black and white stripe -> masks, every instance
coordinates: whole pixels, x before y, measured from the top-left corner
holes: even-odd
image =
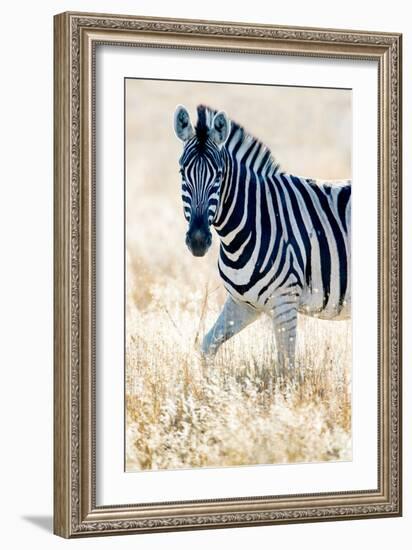
[[[214,226],[221,243],[218,264],[220,275],[230,296],[222,314],[204,340],[203,349],[205,353],[214,353],[221,343],[255,319],[262,312],[270,312],[273,319],[280,362],[290,368],[294,363],[297,317],[298,312],[324,319],[341,319],[350,317],[351,295],[350,237],[351,215],[351,181],[328,182],[298,177],[281,171],[267,147],[251,136],[239,125],[227,119],[226,114],[199,105],[197,127],[193,130],[186,110],[189,131],[180,161],[182,177],[182,196],[185,216],[190,225],[194,218]],[[216,127],[223,125],[223,139],[216,138]],[[175,117],[175,131],[182,140],[181,133]],[[207,230],[200,223],[197,235]]]

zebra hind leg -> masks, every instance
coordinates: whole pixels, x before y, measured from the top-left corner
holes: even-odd
[[[295,375],[295,355],[296,341],[297,319],[297,309],[296,304],[288,302],[279,305],[273,309],[273,321],[277,351],[277,362],[278,372],[282,377],[286,377],[294,379]]]
[[[259,313],[248,305],[243,303],[237,302],[229,295],[221,312],[214,325],[204,337],[201,349],[203,356],[208,359],[214,356],[221,345],[244,328],[257,319]]]

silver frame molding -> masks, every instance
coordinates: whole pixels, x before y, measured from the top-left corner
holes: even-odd
[[[152,532],[397,516],[401,515],[401,168],[401,34],[391,33],[287,27],[226,22],[183,20],[82,13],[62,13],[54,18],[54,107],[55,111],[54,138],[54,270],[54,532],[62,537]],[[94,135],[95,48],[99,43],[137,47],[174,48],[274,55],[294,55],[327,58],[376,60],[378,67],[378,179],[379,185],[378,230],[378,380],[379,402],[378,490],[265,497],[248,497],[214,500],[109,506],[96,506],[95,451],[95,155]]]

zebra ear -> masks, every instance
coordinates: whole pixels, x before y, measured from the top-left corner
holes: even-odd
[[[221,111],[214,116],[212,123],[212,136],[211,136],[217,145],[223,145],[227,138],[229,134],[230,128],[230,122],[225,112]]]
[[[194,134],[193,127],[191,123],[189,114],[186,108],[182,105],[178,105],[175,112],[174,117],[174,129],[177,137],[184,142],[191,138]]]

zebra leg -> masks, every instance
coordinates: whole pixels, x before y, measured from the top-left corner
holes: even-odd
[[[273,321],[277,350],[278,366],[279,370],[282,375],[294,375],[296,338],[297,320],[297,303],[289,301],[281,301],[273,308]]]
[[[257,319],[259,313],[248,305],[234,301],[229,294],[222,311],[214,325],[211,329],[205,336],[203,340],[201,350],[203,355],[207,357],[214,356],[221,345],[248,325]]]

